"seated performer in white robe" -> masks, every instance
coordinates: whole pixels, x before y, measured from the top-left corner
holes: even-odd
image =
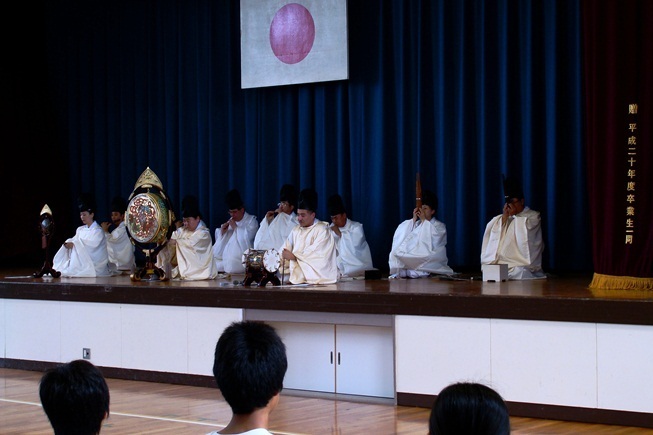
[[[278,252],[293,228],[298,224],[297,216],[295,212],[297,197],[296,189],[291,185],[287,184],[281,187],[280,196],[280,201],[276,210],[267,212],[265,217],[262,221],[254,239],[253,246],[255,250],[263,250],[276,249]]]
[[[53,259],[53,268],[61,273],[61,277],[95,277],[111,275],[108,265],[108,254],[106,240],[103,229],[95,221],[95,213],[96,207],[93,198],[88,194],[83,194],[79,200],[80,218],[84,225],[77,228],[75,236],[66,240]]]
[[[329,284],[336,283],[338,278],[338,272],[336,260],[336,248],[334,239],[327,223],[315,219],[315,212],[317,205],[317,193],[312,189],[305,189],[301,192],[298,204],[298,218],[299,224],[292,230],[283,247],[281,254],[284,264],[283,268],[289,272],[289,283],[294,284]]]
[[[121,272],[132,272],[135,268],[135,248],[128,235],[124,218],[127,207],[127,203],[125,199],[121,197],[115,197],[112,202],[111,207],[111,223],[105,221],[101,225],[106,237],[109,262],[110,269]],[[114,228],[110,229],[113,223]]]
[[[338,270],[341,277],[355,277],[364,275],[365,271],[373,268],[372,258],[369,246],[366,240],[362,224],[358,222],[348,219],[344,203],[340,195],[336,194],[329,197],[327,206],[331,220],[330,230],[331,228],[336,244],[336,254]]]
[[[542,269],[542,255],[544,248],[542,237],[540,213],[525,206],[524,196],[520,183],[511,179],[505,179],[504,184],[504,192],[505,202],[502,214],[495,217],[487,224],[483,239],[481,254],[481,264],[508,264],[508,278],[515,280],[536,279],[547,278]]]
[[[448,265],[448,260],[446,250],[447,238],[446,225],[434,218],[437,208],[437,196],[432,192],[425,190],[422,196],[422,207],[413,209],[413,218],[405,221],[399,225],[394,234],[392,248],[389,256],[390,278],[416,278],[425,277],[431,274],[450,275],[455,273]]]
[[[245,266],[242,258],[245,251],[253,247],[253,241],[259,226],[256,217],[247,213],[244,208],[244,204],[238,191],[234,189],[228,192],[226,196],[226,203],[229,209],[230,219],[215,230],[215,243],[212,250],[216,266],[218,273],[222,272],[238,274],[245,273]]]
[[[170,278],[186,280],[208,280],[217,278],[217,272],[212,252],[212,240],[209,228],[203,223],[199,209],[199,203],[195,197],[189,196],[184,198],[183,225],[174,231],[165,248],[160,251],[157,257],[157,266],[170,274]]]

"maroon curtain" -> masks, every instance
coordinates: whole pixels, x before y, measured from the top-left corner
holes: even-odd
[[[650,130],[653,125],[653,0],[584,0],[582,4],[586,119],[587,168],[595,276],[592,286],[607,288],[653,288],[653,137]]]

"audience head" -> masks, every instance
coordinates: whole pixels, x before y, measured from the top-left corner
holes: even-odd
[[[264,408],[276,398],[283,388],[283,381],[287,367],[287,363],[285,345],[272,327],[262,322],[245,321],[233,323],[224,330],[216,345],[213,372],[218,386],[234,414],[239,415],[251,414],[257,409]]]
[[[501,396],[491,388],[477,383],[457,383],[448,386],[441,391],[434,403],[431,412],[429,423],[429,435],[456,435],[460,434],[473,435],[510,435],[510,421],[507,407]]]
[[[41,402],[56,435],[66,435],[71,434],[82,435],[99,434],[103,420],[108,417],[110,397],[108,387],[102,374],[93,364],[84,360],[76,360],[47,371],[41,379],[39,391]]]

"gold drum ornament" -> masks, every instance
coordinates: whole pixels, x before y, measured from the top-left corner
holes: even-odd
[[[160,243],[166,241],[168,229],[170,226],[169,210],[163,198],[159,195],[149,192],[136,194],[130,201],[127,210],[126,224],[132,238],[139,243]]]

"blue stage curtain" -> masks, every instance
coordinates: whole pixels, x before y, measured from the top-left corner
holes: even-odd
[[[642,289],[653,290],[653,178],[650,171],[653,166],[653,109],[653,2],[645,0],[630,0],[621,2],[608,0],[585,0],[582,5],[584,21],[585,76],[586,80],[588,180],[595,273],[591,288],[608,289]],[[637,111],[630,110],[632,104],[637,104]]]
[[[327,220],[326,197],[337,192],[343,196],[352,219],[363,222],[376,267],[386,269],[394,228],[411,215],[415,199],[415,174],[420,172],[423,188],[436,191],[440,205],[437,218],[447,224],[449,263],[456,269],[480,270],[480,250],[485,224],[502,210],[501,173],[522,178],[528,206],[542,212],[546,271],[591,271],[591,258],[583,134],[580,0],[564,1],[377,0],[348,2],[350,79],[343,81],[240,90],[239,0],[188,0],[70,1],[44,2],[49,86],[56,109],[59,137],[68,156],[70,219],[78,219],[72,201],[82,189],[94,192],[104,215],[114,194],[129,195],[138,176],[148,166],[158,175],[176,206],[186,194],[198,195],[205,222],[213,229],[228,218],[223,195],[232,187],[240,190],[249,212],[260,217],[275,206],[282,183],[315,188],[319,195],[318,217]]]

